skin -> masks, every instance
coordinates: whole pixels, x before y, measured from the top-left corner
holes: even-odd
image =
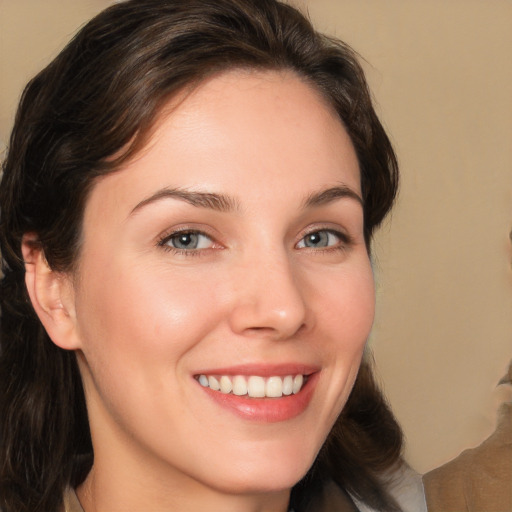
[[[77,494],[86,512],[196,510],[251,511],[287,511],[290,488],[307,472],[347,399],[357,373],[374,316],[374,288],[371,266],[364,240],[359,169],[352,143],[335,113],[312,87],[290,72],[229,71],[209,79],[180,102],[171,102],[163,113],[147,147],[124,168],[99,180],[93,189],[85,209],[82,246],[77,276],[55,275],[45,264],[43,256],[24,246],[27,268],[27,283],[34,305],[55,344],[77,352],[85,389],[95,455],[94,467]],[[284,422],[252,421],[224,408],[210,398],[194,377],[202,370],[245,364],[269,365],[288,362],[313,366],[318,376],[312,397],[304,412]],[[221,211],[161,193],[168,189],[219,194],[230,198],[230,210]],[[172,233],[181,230],[202,232],[199,249],[174,251]],[[304,206],[307,198],[335,186],[352,192]],[[326,245],[306,246],[307,235],[321,232]]]

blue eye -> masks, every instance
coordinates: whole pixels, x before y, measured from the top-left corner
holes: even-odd
[[[320,230],[308,234],[301,239],[297,245],[297,248],[323,248],[335,246],[339,244],[341,240],[341,235],[333,231],[329,230]]]
[[[202,233],[195,231],[185,231],[172,234],[162,241],[161,244],[170,248],[182,251],[206,249],[212,247],[213,243],[210,237]]]

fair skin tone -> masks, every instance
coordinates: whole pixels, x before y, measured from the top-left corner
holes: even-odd
[[[350,140],[339,120],[316,91],[291,72],[230,71],[207,80],[182,101],[171,103],[162,115],[147,147],[122,169],[97,181],[85,207],[82,247],[76,276],[59,275],[51,271],[38,251],[24,244],[28,289],[35,307],[54,343],[76,352],[85,388],[95,456],[94,467],[77,493],[86,512],[179,511],[286,512],[291,487],[308,471],[348,396],[358,369],[374,315],[373,276],[363,236],[363,216],[358,163]],[[277,376],[277,396],[251,397],[214,389],[216,380],[233,386],[237,375],[256,386]],[[291,378],[296,380],[294,392],[285,392]]]

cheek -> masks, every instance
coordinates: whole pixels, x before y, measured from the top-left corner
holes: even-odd
[[[341,411],[347,400],[357,375],[367,340],[373,324],[375,309],[375,297],[373,275],[369,262],[362,262],[324,281],[323,286],[324,294],[318,294],[319,308],[318,323],[318,330],[325,335],[312,339],[318,352],[323,351],[330,360],[327,377],[324,381],[326,402],[331,404],[325,423],[332,426]]]
[[[359,350],[365,344],[373,323],[375,311],[375,295],[373,275],[370,263],[363,260],[357,264],[324,276],[322,282],[316,281],[311,295],[315,297],[318,327],[328,330],[330,334],[329,339],[334,338],[336,347],[340,350]]]
[[[217,288],[214,278],[198,273],[187,275],[164,268],[152,268],[151,264],[141,265],[119,262],[115,265],[105,265],[101,272],[89,273],[95,277],[84,284],[78,296],[77,313],[84,354],[89,362],[95,360],[105,365],[114,360],[137,365],[140,360],[162,361],[163,356],[170,363],[199,342],[214,326],[218,319],[216,304],[219,302],[213,291]]]
[[[375,314],[375,289],[372,269],[369,260],[356,268],[352,275],[347,275],[344,281],[345,288],[342,292],[345,299],[339,302],[338,313],[338,332],[340,333],[338,343],[342,355],[352,356],[350,374],[351,386],[356,377],[364,349],[372,328]]]
[[[154,268],[150,265],[119,265],[106,267],[84,286],[79,296],[78,311],[85,365],[82,372],[88,392],[88,404],[95,418],[105,417],[105,411],[123,428],[132,432],[140,428],[139,436],[146,429],[156,439],[160,439],[160,422],[170,428],[181,417],[179,400],[171,400],[175,407],[167,415],[162,411],[163,404],[170,403],[169,394],[176,398],[186,394],[190,376],[187,372],[187,362],[194,350],[215,326],[219,316],[211,290],[212,282],[205,282],[205,276],[185,276],[162,267]],[[140,410],[144,410],[144,425],[140,424]]]

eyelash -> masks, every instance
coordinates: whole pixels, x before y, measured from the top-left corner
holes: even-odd
[[[176,255],[197,256],[201,256],[214,247],[191,249],[179,249],[168,244],[171,240],[181,235],[197,235],[207,237],[214,246],[215,242],[210,235],[200,230],[194,229],[184,229],[165,234],[159,239],[157,245],[167,252],[171,252]],[[338,238],[339,242],[337,244],[319,248],[305,246],[299,249],[307,249],[317,252],[346,251],[353,243],[352,238],[347,234],[333,229],[323,228],[317,228],[302,235],[302,236],[295,246],[304,241],[306,237],[321,233],[326,233],[329,235],[333,235]]]
[[[316,252],[323,252],[344,251],[348,249],[353,243],[352,238],[346,233],[337,230],[326,228],[316,228],[304,234],[296,245],[304,241],[306,238],[316,234],[323,233],[327,233],[327,235],[331,235],[335,236],[339,240],[336,244],[323,247],[310,247],[306,246],[300,249],[307,249],[312,250]]]
[[[181,235],[198,235],[206,237],[210,240],[213,245],[215,245],[215,243],[211,236],[204,232],[200,230],[194,229],[181,229],[183,230],[174,231],[170,233],[165,234],[160,238],[157,245],[167,252],[170,252],[176,255],[196,256],[200,256],[204,255],[207,250],[214,247],[194,249],[179,249],[168,244],[172,239],[177,237]]]

